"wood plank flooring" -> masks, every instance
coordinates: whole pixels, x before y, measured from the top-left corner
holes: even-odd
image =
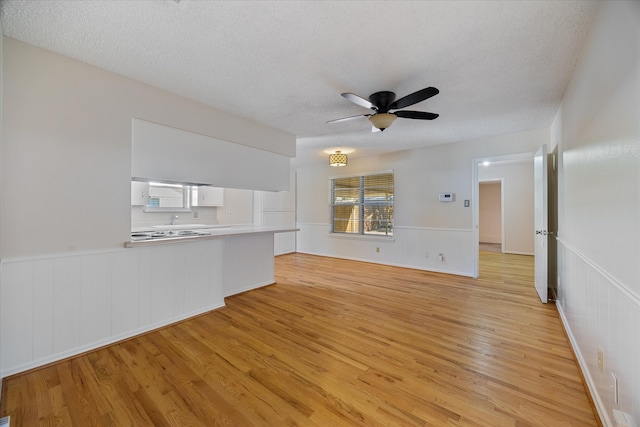
[[[226,299],[227,307],[51,366],[5,379],[0,416],[11,415],[11,426],[355,426],[598,426],[554,304],[540,305],[532,283],[532,257],[481,252],[481,279],[476,279],[300,254],[287,255],[276,258],[276,284]]]

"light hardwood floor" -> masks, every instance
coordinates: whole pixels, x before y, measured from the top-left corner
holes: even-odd
[[[300,254],[284,255],[276,259],[277,284],[228,298],[226,308],[75,358],[5,380],[0,416],[11,415],[11,426],[61,425],[66,426],[353,426],[594,426],[598,426],[554,304],[540,305],[532,284],[532,257],[481,252],[481,279],[476,279]]]

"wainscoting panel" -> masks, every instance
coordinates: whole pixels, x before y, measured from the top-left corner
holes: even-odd
[[[640,297],[566,242],[558,239],[559,290],[557,306],[598,411],[605,426],[613,425],[613,410],[617,409],[631,414],[634,420],[640,421],[640,351]],[[619,402],[613,401],[612,384],[612,373],[618,378]],[[598,352],[600,348],[604,354],[604,368],[601,373],[598,363]]]
[[[224,296],[228,296],[246,291],[275,282],[274,269],[274,233],[264,233],[262,234],[248,235],[244,236],[240,235],[236,236],[232,239],[227,239],[224,256],[223,286]]]
[[[2,260],[0,275],[0,344],[1,358],[0,375],[6,376],[61,359],[172,323],[224,305],[222,284],[223,258],[225,243],[236,238],[228,238],[159,246],[99,251],[88,253],[70,253],[39,257]],[[273,233],[259,239],[270,245],[270,270],[266,274],[273,279]]]
[[[33,306],[38,308],[33,314],[33,355],[34,359],[41,359],[53,353],[53,320],[54,304],[51,303],[54,299],[53,276],[53,271],[54,259],[46,259],[37,261],[33,265],[34,270],[33,291]],[[29,266],[27,263],[13,265]],[[21,307],[20,303],[15,306]],[[23,288],[23,290],[28,292],[28,290]],[[10,300],[12,305],[15,303]]]
[[[330,224],[298,223],[297,251],[305,253],[399,266],[466,276],[473,276],[473,233],[471,229],[443,229],[395,226],[393,237],[383,236],[357,236],[342,234],[330,234]]]
[[[114,336],[125,334],[134,325],[144,326],[150,324],[150,317],[142,315],[143,311],[149,313],[148,301],[141,301],[142,290],[146,290],[145,296],[149,294],[151,281],[146,279],[147,287],[143,286],[141,262],[141,251],[122,251],[113,253],[112,258],[113,267],[112,272],[112,292],[110,296],[111,302],[111,330]]]
[[[112,257],[106,257],[101,254],[81,256],[81,271],[80,284],[82,288],[78,295],[80,299],[80,345],[87,345],[97,340],[107,339],[112,333],[111,306],[104,301],[111,301],[112,285]]]

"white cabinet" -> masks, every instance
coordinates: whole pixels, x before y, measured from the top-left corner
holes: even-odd
[[[198,206],[224,206],[224,190],[223,188],[207,186],[199,186],[198,189]]]
[[[296,197],[295,199],[296,186],[295,173],[292,172],[290,176],[290,191],[271,192],[263,191],[254,191],[254,224],[260,226],[275,226],[296,227]],[[288,232],[286,233],[276,233],[274,237],[274,255],[280,255],[296,251],[296,232]]]
[[[147,206],[149,201],[149,182],[131,181],[131,205],[138,205]]]

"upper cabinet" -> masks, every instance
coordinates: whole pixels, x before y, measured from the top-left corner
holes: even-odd
[[[271,151],[221,139],[134,118],[132,122],[132,177],[141,180],[168,182],[179,182],[219,186],[228,188],[269,191],[288,190],[288,174],[290,167],[290,159],[295,156],[295,135],[276,133],[280,135],[280,141]],[[242,139],[253,132],[248,128],[243,130],[234,139]],[[256,132],[254,135],[262,146],[262,135]],[[279,139],[273,139],[274,145]],[[265,135],[272,132],[267,130]]]
[[[149,182],[131,181],[131,205],[136,205],[147,206],[149,201]]]
[[[219,187],[203,186],[198,186],[198,206],[224,206],[224,189]]]

